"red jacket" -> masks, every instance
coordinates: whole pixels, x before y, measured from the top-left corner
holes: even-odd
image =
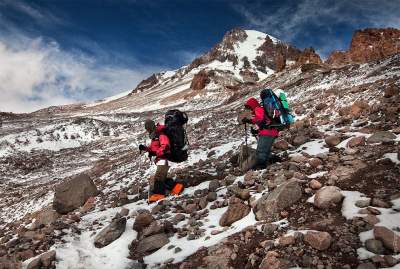
[[[267,126],[270,122],[270,120],[265,114],[265,113],[264,109],[255,98],[251,98],[246,101],[245,105],[251,108],[252,110],[253,118],[250,120],[259,127],[258,135],[261,136],[265,136],[276,137],[279,135],[279,131],[276,128],[262,129],[263,121],[266,121]]]
[[[168,137],[163,133],[163,131],[165,127],[164,125],[157,124],[155,133],[155,137],[152,140],[150,144],[146,149],[146,151],[156,156],[157,157],[155,161],[156,162],[157,162],[161,159],[166,159],[166,154],[170,153],[170,141]]]

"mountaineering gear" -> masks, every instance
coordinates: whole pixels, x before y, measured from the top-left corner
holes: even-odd
[[[257,144],[256,157],[256,164],[254,168],[255,169],[264,169],[267,167],[270,156],[272,146],[275,139],[274,137],[264,136],[260,136]]]
[[[251,119],[250,120],[252,124],[256,124],[259,128],[258,135],[261,136],[265,136],[276,137],[280,134],[279,133],[278,129],[269,127],[268,125],[271,121],[267,115],[265,113],[264,108],[260,106],[259,102],[254,98],[251,98],[246,101],[245,106],[249,107],[252,110],[253,118]]]
[[[286,96],[283,90],[279,89],[279,98],[272,89],[265,89],[261,91],[260,96],[265,113],[268,117],[270,121],[266,123],[270,127],[277,128],[278,130],[282,130],[289,127],[294,121],[294,117],[290,114],[290,110],[287,101]]]
[[[170,151],[170,141],[167,135],[166,136],[164,132],[165,126],[163,125],[157,124],[154,131],[150,134],[152,140],[149,146],[145,147],[144,151],[148,152],[150,157],[151,156],[156,156],[155,163],[156,163],[161,160],[166,160],[168,155]]]
[[[165,198],[167,196],[160,194],[153,194],[149,196],[149,203],[156,202]]]
[[[188,118],[187,114],[178,110],[168,110],[165,115],[165,127],[163,131],[168,137],[170,140],[170,149],[168,153],[166,153],[166,158],[170,161],[179,163],[188,160],[188,142],[186,132],[183,126],[188,122]]]
[[[184,185],[180,183],[176,183],[174,187],[173,188],[170,193],[173,195],[178,195],[183,191],[184,187]]]

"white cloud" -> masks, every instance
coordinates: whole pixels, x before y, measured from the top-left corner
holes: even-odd
[[[331,33],[344,25],[356,29],[370,27],[400,27],[400,4],[399,0],[357,0],[353,1],[341,0],[299,0],[270,9],[261,2],[253,2],[252,5],[235,4],[234,7],[248,22],[248,27],[257,29],[275,36],[285,41],[292,42],[301,38],[307,39],[310,34],[310,29],[319,30],[321,47],[316,49],[325,55],[334,49],[344,49],[349,45],[342,40],[337,35],[334,43],[330,37],[335,35]]]
[[[25,112],[30,112],[47,106],[65,104],[74,102],[98,99],[131,89],[141,80],[154,71],[158,71],[159,67],[139,67],[133,70],[116,66],[101,66],[95,59],[76,52],[72,53],[61,50],[58,44],[54,42],[45,42],[41,39],[31,39],[24,37],[5,40],[0,40],[0,111]]]

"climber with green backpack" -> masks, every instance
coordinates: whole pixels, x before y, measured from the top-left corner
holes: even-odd
[[[261,104],[254,98],[249,98],[245,104],[245,108],[251,111],[252,114],[252,118],[242,118],[242,124],[253,124],[258,127],[258,131],[251,131],[258,136],[258,140],[256,154],[256,163],[253,169],[258,170],[266,168],[271,154],[271,149],[275,139],[279,136],[279,132],[289,127],[292,122],[293,124],[294,118],[290,113],[289,105],[288,105],[285,93],[281,90],[279,90],[279,98],[272,89],[266,89],[261,91],[260,95],[261,99]]]

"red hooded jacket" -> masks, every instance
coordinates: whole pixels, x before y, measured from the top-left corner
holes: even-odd
[[[279,135],[279,131],[275,128],[266,129],[262,129],[262,125],[263,121],[267,121],[267,126],[270,121],[270,120],[265,114],[264,109],[255,98],[251,98],[246,101],[245,105],[251,108],[253,116],[254,117],[250,120],[259,127],[259,130],[258,135],[261,136],[265,136],[276,137]]]
[[[163,132],[165,125],[157,124],[156,128],[155,135],[150,144],[146,149],[147,152],[156,156],[155,162],[157,162],[161,159],[167,160],[166,159],[166,154],[170,153],[170,141],[169,139]]]

